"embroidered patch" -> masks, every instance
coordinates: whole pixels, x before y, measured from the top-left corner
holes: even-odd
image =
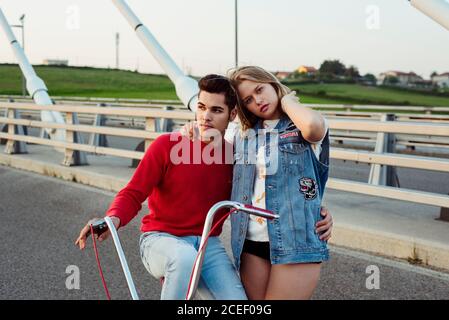
[[[300,182],[300,191],[305,194],[305,199],[308,200],[312,200],[316,198],[317,194],[317,185],[316,181],[310,178],[305,178],[305,177],[300,179],[299,184]]]
[[[279,135],[280,139],[283,139],[294,136],[299,136],[299,132],[297,131],[291,131],[293,132],[288,132],[280,135],[280,137]]]
[[[290,122],[285,130],[288,131],[296,129],[296,127],[294,123],[292,122]]]

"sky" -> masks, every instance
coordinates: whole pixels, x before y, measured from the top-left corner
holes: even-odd
[[[369,73],[378,74],[387,70],[413,71],[427,79],[433,71],[440,73],[449,72],[449,31],[438,24],[410,5],[407,0],[238,0],[239,65],[255,64],[272,71],[291,71],[302,65],[318,67],[326,59],[338,59],[346,65],[356,65],[362,74]],[[120,33],[119,68],[129,70],[137,70],[144,73],[165,73],[145,48],[127,22],[110,0],[0,0],[0,7],[10,24],[19,24],[19,17],[25,13],[25,51],[32,64],[42,64],[44,59],[67,59],[72,66],[116,67],[115,34]],[[213,72],[222,74],[235,65],[235,51],[234,0],[127,0],[128,4],[184,72],[198,76]],[[0,63],[16,63],[15,58],[4,34],[0,29]],[[21,40],[21,29],[13,28],[17,38]]]

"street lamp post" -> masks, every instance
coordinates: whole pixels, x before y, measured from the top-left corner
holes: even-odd
[[[120,36],[118,32],[116,34],[116,69],[119,69],[119,46]]]
[[[238,0],[235,0],[235,66],[237,69],[238,65]]]
[[[24,28],[24,24],[25,14],[23,14],[19,19],[21,23],[20,25],[11,25],[11,27],[20,28],[21,28],[22,38],[22,48],[25,52],[25,43]],[[26,97],[26,81],[25,77],[22,72],[22,96]]]

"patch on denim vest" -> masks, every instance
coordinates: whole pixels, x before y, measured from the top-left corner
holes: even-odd
[[[305,199],[308,200],[312,200],[316,198],[317,194],[317,185],[316,181],[310,178],[309,178],[304,177],[299,180],[300,186],[300,191],[305,194]]]
[[[299,136],[299,132],[297,131],[291,131],[280,135],[279,138],[279,139],[283,139],[291,137]]]
[[[297,129],[296,125],[291,121],[290,121],[286,129],[284,130],[287,131],[293,130]]]

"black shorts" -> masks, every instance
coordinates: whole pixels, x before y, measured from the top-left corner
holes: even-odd
[[[243,252],[247,253],[252,254],[268,261],[270,261],[270,247],[269,242],[262,242],[245,239],[244,245],[243,248]]]
[[[269,242],[262,242],[245,239],[244,245],[243,248],[243,252],[254,255],[268,261],[269,262],[271,262],[270,257],[270,247]],[[321,264],[321,262],[311,262],[309,263],[316,264]]]

